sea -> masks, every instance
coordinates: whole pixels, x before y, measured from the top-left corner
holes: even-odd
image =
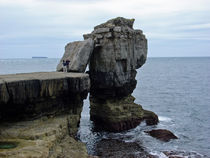
[[[99,131],[95,131],[93,122],[90,119],[89,110],[89,99],[87,98],[84,102],[83,110],[81,116],[80,125],[78,133],[78,137],[82,142],[86,143],[89,154],[94,155],[96,148],[96,144],[103,139],[118,139],[125,142],[134,142],[140,145],[148,152],[159,157],[167,157],[162,153],[165,151],[176,151],[186,157],[202,157],[202,155],[210,158],[210,57],[150,57],[142,67],[138,69],[136,78],[137,82],[137,86],[132,95],[136,98],[135,102],[141,105],[145,109],[155,112],[159,117],[159,124],[154,126],[147,126],[144,122],[135,128],[130,130],[118,133],[111,133]],[[0,59],[0,74],[24,73],[31,72],[40,72],[55,71],[57,65],[60,59],[54,58],[38,59]],[[150,136],[143,131],[153,130],[151,129],[167,129],[174,133],[179,138],[165,143]]]

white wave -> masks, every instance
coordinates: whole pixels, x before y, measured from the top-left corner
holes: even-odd
[[[161,152],[157,152],[153,151],[154,152],[150,152],[150,154],[158,157],[159,158],[168,158],[165,154]]]
[[[162,116],[158,116],[160,122],[161,121],[165,122],[169,122],[173,119],[166,117]]]

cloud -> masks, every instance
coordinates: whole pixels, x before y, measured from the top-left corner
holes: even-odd
[[[86,0],[20,0],[16,1],[10,0],[0,0],[0,45],[2,45],[17,44],[32,41],[38,44],[41,41],[50,41],[51,44],[62,43],[64,46],[66,42],[76,40],[82,40],[82,34],[91,32],[94,26],[104,22],[109,19],[119,16],[136,19],[134,27],[142,29],[150,40],[154,39],[183,40],[209,40],[208,34],[210,34],[210,0],[160,0],[156,1],[152,0]],[[9,48],[7,50],[9,53]]]
[[[187,30],[185,29],[190,30],[195,30],[206,29],[210,29],[210,23],[202,23],[204,24],[199,24],[185,25],[178,28],[181,30]]]
[[[166,39],[171,40],[206,40],[210,41],[210,36],[206,34],[200,34],[184,33],[179,33],[177,34],[173,33],[169,34],[171,33],[164,34],[158,33],[152,33],[148,32],[146,33],[148,38],[151,39],[161,39],[168,40]]]

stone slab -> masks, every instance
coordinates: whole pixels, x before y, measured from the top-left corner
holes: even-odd
[[[17,74],[5,75],[0,75],[0,121],[9,120],[27,120],[35,118],[46,115],[58,115],[64,113],[73,111],[75,112],[81,109],[83,99],[85,99],[90,88],[90,80],[88,74],[80,73],[74,73],[52,72],[38,72],[34,73]]]
[[[19,103],[23,103],[27,100],[34,99],[42,97],[50,97],[59,95],[62,91],[66,91],[74,93],[81,93],[84,91],[89,91],[90,87],[90,84],[89,75],[84,73],[75,73],[53,72],[36,72],[34,73],[10,74],[11,75],[0,75],[0,103],[6,103],[12,99],[14,102],[14,100],[18,102]]]
[[[62,64],[64,59],[65,60],[69,60],[70,62],[68,70],[70,72],[85,72],[86,68],[90,58],[93,51],[94,46],[94,42],[92,39],[88,39],[83,41],[78,41],[70,43],[65,46],[65,51],[63,56],[60,61],[60,62],[57,67],[57,71],[63,71]]]

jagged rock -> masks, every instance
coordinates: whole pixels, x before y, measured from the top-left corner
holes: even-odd
[[[97,155],[101,158],[158,158],[154,156],[143,150],[145,149],[138,144],[134,142],[125,142],[120,140],[110,139],[102,139],[101,141],[97,142],[96,149],[95,148],[96,152],[95,154]]]
[[[30,119],[45,115],[51,115],[58,114],[69,111],[69,109],[76,109],[77,107],[81,107],[84,98],[86,98],[88,92],[90,87],[90,82],[88,74],[78,73],[49,72],[45,73],[41,73],[14,74],[10,75],[0,75],[0,121],[5,120],[9,120]]]
[[[141,105],[135,104],[134,102],[135,98],[132,96],[128,96],[121,99],[111,98],[113,99],[103,99],[105,100],[94,98],[96,97],[90,97],[90,103],[91,107],[90,114],[91,120],[95,122],[96,126],[96,128],[108,131],[114,132],[118,132],[129,129],[134,128],[141,123],[144,119],[148,125],[154,125],[158,123],[158,119],[157,115],[150,111],[144,110]]]
[[[102,28],[106,28],[104,27],[108,28],[112,28],[116,26],[122,27],[126,27],[124,26],[131,28],[131,29],[133,28],[133,24],[135,20],[136,19],[126,19],[122,17],[119,17],[109,20],[105,23],[99,25],[93,28],[95,29]]]
[[[60,157],[67,158],[78,157],[83,158],[87,158],[88,156],[86,148],[84,144],[74,139],[73,135],[77,134],[71,131],[73,126],[78,129],[78,123],[80,119],[80,112],[74,115],[78,115],[77,124],[76,124],[70,120],[71,114],[50,118],[44,117],[37,119],[33,121],[26,121],[14,123],[4,123],[0,125],[0,142],[4,143],[7,142],[14,142],[17,146],[13,148],[9,149],[0,149],[0,158],[29,158],[33,157],[40,158],[56,158]],[[68,126],[71,125],[71,128]]]
[[[91,39],[87,39],[83,41],[80,41],[69,43],[65,46],[65,52],[58,65],[57,66],[57,71],[63,71],[62,64],[64,59],[65,60],[69,60],[70,62],[68,71],[71,72],[85,72],[87,65],[89,61],[91,55],[93,51],[94,45],[94,41]]]
[[[84,38],[92,38],[95,42],[95,46],[93,54],[91,58],[90,63],[89,70],[90,68],[91,87],[92,95],[97,95],[97,97],[101,94],[104,99],[104,91],[106,91],[107,95],[112,97],[121,96],[119,97],[126,96],[132,93],[135,88],[137,83],[135,79],[136,73],[136,69],[140,67],[145,63],[147,55],[147,41],[141,30],[134,30],[133,25],[134,19],[127,19],[119,17],[108,21],[102,24],[95,27],[93,33],[84,35]]]
[[[169,141],[172,139],[178,139],[173,133],[167,130],[163,129],[156,129],[158,130],[144,131],[147,133],[151,136],[156,138],[162,141],[168,142]]]
[[[167,156],[165,157],[172,158],[209,158],[209,156],[205,155],[203,155],[194,151],[189,152],[187,151],[163,151],[163,153]]]

